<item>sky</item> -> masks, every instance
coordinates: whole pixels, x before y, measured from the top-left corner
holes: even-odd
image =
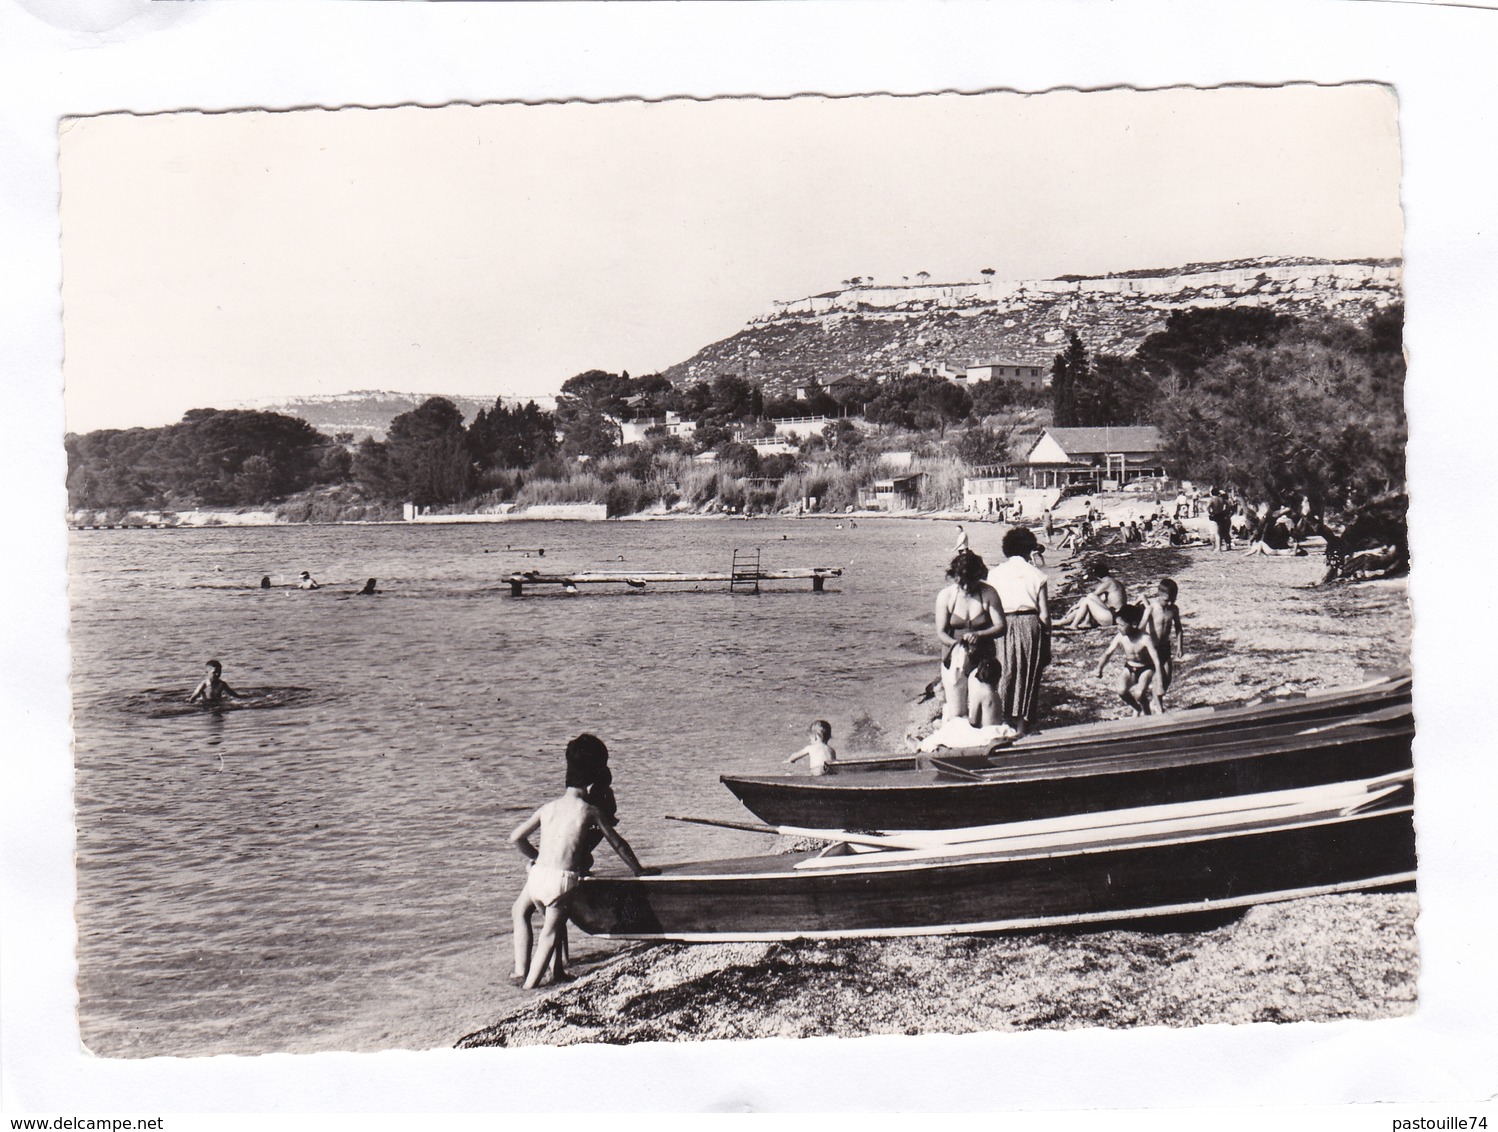
[[[781,300],[832,289],[854,274],[891,284],[925,270],[936,281],[974,280],[990,266],[1000,279],[1046,278],[1266,255],[1397,258],[1402,235],[1397,100],[1386,87],[1359,85],[843,98],[745,99],[92,116],[61,126],[65,410],[69,431],[168,424],[188,409],[356,390],[532,396],[553,393],[568,376],[592,368],[646,374],[685,359]]]

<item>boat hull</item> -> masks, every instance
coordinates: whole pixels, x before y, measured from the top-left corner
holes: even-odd
[[[991,758],[1038,757],[1123,744],[1187,744],[1275,726],[1309,727],[1393,710],[1412,717],[1412,684],[1408,674],[1397,674],[1357,688],[1282,697],[1255,702],[1194,708],[1157,715],[1048,728],[1014,741],[941,753],[943,758],[964,765],[983,765]],[[926,756],[915,754],[887,754],[839,760],[839,774],[921,769],[927,762]]]
[[[957,777],[935,769],[902,769],[821,776],[721,776],[721,781],[753,814],[771,825],[858,830],[947,829],[1300,788],[1382,776],[1412,769],[1413,723],[1407,716],[1374,724],[1352,723],[1313,733],[1296,730],[1298,723],[1169,741],[1148,739],[1034,752],[1015,751],[982,761],[988,769]]]
[[[945,934],[1092,924],[1245,906],[1321,894],[1390,887],[1414,881],[1415,846],[1411,807],[1399,807],[1282,826],[1128,845],[1081,846],[1061,852],[966,857],[881,866],[851,858],[846,868],[796,870],[808,853],[675,867],[658,876],[634,878],[589,877],[576,889],[568,914],[586,932],[615,938],[717,941]]]

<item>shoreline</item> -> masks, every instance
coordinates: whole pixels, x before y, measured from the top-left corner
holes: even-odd
[[[1259,905],[1228,916],[1140,921],[1085,930],[774,943],[671,944],[589,941],[618,951],[560,987],[542,988],[489,1025],[456,1041],[462,1047],[934,1033],[1390,1018],[1416,1009],[1418,897],[1412,892],[1368,892]],[[1186,636],[1172,703],[1179,707],[1232,702],[1263,692],[1303,691],[1356,684],[1364,673],[1408,664],[1411,621],[1406,578],[1315,588],[1321,557],[1249,558],[1198,547],[1113,547],[1105,550],[1132,592],[1164,574],[1179,580]],[[1096,660],[1110,635],[1091,631],[1061,638],[1042,690],[1046,725],[1116,718],[1124,712],[1108,684],[1096,679]],[[1268,652],[1257,643],[1266,637],[1284,645]]]
[[[665,513],[644,512],[600,519],[578,517],[510,515],[479,515],[425,516],[418,521],[400,519],[296,520],[267,519],[259,517],[264,512],[248,513],[243,517],[232,513],[214,514],[210,520],[186,522],[154,522],[80,523],[68,518],[66,525],[70,531],[105,530],[205,530],[257,528],[275,528],[399,526],[403,527],[500,525],[510,523],[642,523],[667,521],[688,522],[756,522],[780,520],[850,521],[902,519],[958,522],[988,526],[1015,525],[987,514],[947,509],[889,511],[877,510],[857,510],[850,512],[810,512],[799,514],[742,515],[718,512],[688,511]],[[1038,517],[1024,516],[1026,524],[1033,523]]]

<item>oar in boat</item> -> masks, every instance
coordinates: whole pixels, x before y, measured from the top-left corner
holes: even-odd
[[[928,843],[918,837],[899,833],[861,832],[768,825],[671,815],[665,815],[665,819],[745,831],[880,848],[911,849],[923,848]]]
[[[664,815],[665,820],[671,820],[681,822],[733,829],[744,831],[778,835],[780,831],[778,827],[757,823],[749,823],[703,818],[688,816]]]

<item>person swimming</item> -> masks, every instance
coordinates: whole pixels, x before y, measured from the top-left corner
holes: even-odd
[[[187,699],[190,704],[201,699],[206,704],[219,704],[224,697],[238,699],[243,697],[222,680],[222,665],[217,659],[211,659],[206,662],[207,674]]]
[[[372,577],[366,581],[364,587],[357,593],[362,596],[375,595],[383,592],[376,588],[377,579]]]
[[[308,571],[304,570],[300,574],[300,579],[298,584],[298,588],[304,590],[315,590],[321,587],[312,577]]]
[[[266,575],[261,578],[259,585],[259,588],[267,590],[272,588],[270,576]]]

